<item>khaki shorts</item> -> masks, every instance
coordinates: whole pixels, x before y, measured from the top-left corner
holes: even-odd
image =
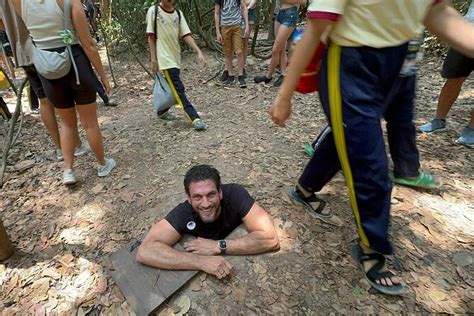
[[[242,50],[243,46],[242,39],[242,32],[241,25],[235,25],[231,26],[221,26],[221,32],[223,39],[223,46],[224,54],[228,56],[233,54],[236,50]]]

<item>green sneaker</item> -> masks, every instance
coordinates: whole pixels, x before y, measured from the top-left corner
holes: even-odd
[[[176,117],[172,114],[168,112],[166,112],[160,115],[158,115],[159,118],[166,121],[172,121],[176,119]]]
[[[205,130],[207,128],[207,124],[200,119],[195,119],[192,123],[193,128],[196,130]]]
[[[417,177],[413,179],[407,178],[396,178],[393,173],[389,173],[389,176],[392,182],[398,184],[411,187],[427,189],[434,189],[438,188],[443,184],[431,175],[420,170]]]
[[[310,157],[313,157],[314,153],[314,149],[311,144],[307,144],[304,148],[305,153]]]

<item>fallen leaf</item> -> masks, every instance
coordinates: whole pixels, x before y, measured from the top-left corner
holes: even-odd
[[[190,298],[186,295],[182,295],[177,302],[176,305],[179,306],[180,310],[177,312],[174,314],[178,316],[186,314],[189,310],[191,306],[191,302]]]
[[[442,291],[435,289],[431,290],[430,290],[428,294],[431,299],[435,302],[443,301],[447,299],[448,297],[446,293]]]

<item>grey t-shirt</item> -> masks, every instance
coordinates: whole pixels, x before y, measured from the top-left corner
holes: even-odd
[[[220,5],[221,15],[221,20],[220,26],[227,26],[240,25],[243,18],[242,18],[240,2],[239,0],[216,0],[216,3]]]

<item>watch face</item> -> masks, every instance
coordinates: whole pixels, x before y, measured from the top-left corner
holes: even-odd
[[[219,243],[219,248],[221,249],[225,249],[227,248],[226,241],[224,240],[220,240]]]

